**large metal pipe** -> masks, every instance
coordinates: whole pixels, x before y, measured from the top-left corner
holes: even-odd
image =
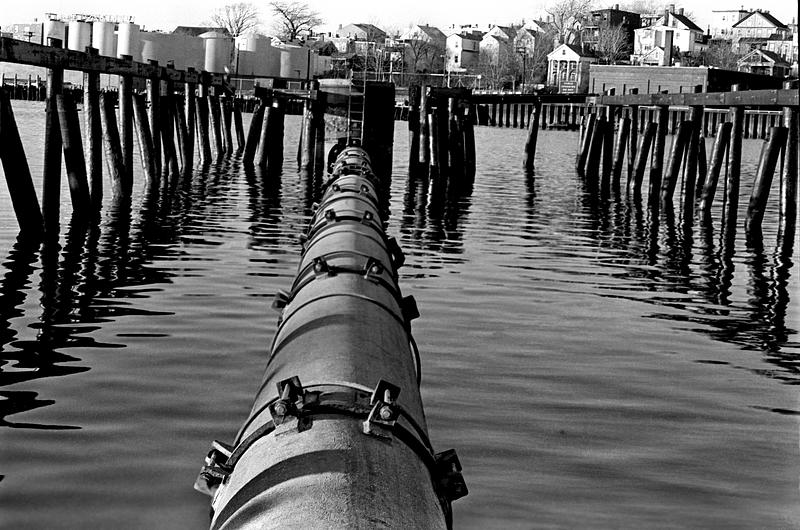
[[[450,503],[467,493],[454,450],[434,454],[429,440],[419,389],[420,373],[419,356],[410,333],[410,320],[417,316],[414,298],[402,296],[397,280],[397,269],[404,259],[396,242],[385,234],[379,212],[380,182],[364,149],[353,145],[343,150],[336,160],[319,208],[311,219],[298,271],[290,292],[277,294],[274,306],[282,311],[264,377],[250,414],[232,445],[215,442],[194,487],[212,495],[212,528],[448,528],[451,524]]]

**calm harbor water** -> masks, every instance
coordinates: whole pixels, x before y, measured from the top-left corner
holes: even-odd
[[[740,228],[733,253],[721,251],[719,223],[685,232],[665,218],[655,227],[645,212],[624,200],[594,201],[572,170],[577,133],[542,131],[535,175],[527,178],[520,169],[524,130],[477,128],[478,172],[473,192],[430,197],[427,184],[407,177],[406,124],[397,122],[389,233],[398,237],[408,259],[400,274],[403,291],[416,297],[422,316],[413,325],[423,362],[422,395],[435,448],[457,447],[471,495],[454,503],[455,528],[800,528],[800,353],[797,242],[790,257],[776,251],[776,200],[772,200],[765,220],[763,248],[748,248]],[[69,211],[63,212],[60,245],[44,249],[20,242],[4,179],[0,191],[0,528],[204,528],[208,521],[208,499],[191,488],[212,439],[231,440],[244,419],[262,375],[277,316],[269,309],[273,292],[288,288],[300,256],[297,235],[305,227],[316,191],[295,173],[294,157],[300,121],[291,115],[286,121],[284,175],[273,182],[246,171],[235,159],[224,160],[160,190],[138,190],[130,206],[106,204],[100,228],[86,232],[70,225]],[[34,175],[41,175],[42,104],[14,103]],[[761,142],[746,142],[742,208],[745,207]]]

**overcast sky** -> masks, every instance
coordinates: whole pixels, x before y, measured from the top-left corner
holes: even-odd
[[[322,15],[327,29],[334,29],[340,24],[355,22],[373,23],[385,29],[404,28],[413,23],[426,23],[444,28],[452,24],[483,23],[505,24],[543,16],[545,7],[555,0],[535,0],[531,2],[523,0],[403,0],[399,1],[377,0],[310,0],[308,4]],[[0,0],[0,25],[29,22],[36,18],[43,20],[45,13],[52,12],[66,15],[76,13],[133,16],[135,22],[151,30],[157,29],[170,31],[179,25],[199,25],[206,20],[216,7],[232,2],[208,0],[179,1],[165,0],[134,0],[124,3],[105,0]],[[743,5],[723,0],[706,0],[701,2],[674,2],[694,14],[696,23],[705,29],[712,10],[734,9]],[[767,9],[784,23],[790,23],[797,15],[797,0],[759,0],[743,7]],[[262,7],[262,21],[269,23],[268,1],[259,1],[254,4]],[[597,4],[610,6],[618,0],[606,2],[601,1]]]

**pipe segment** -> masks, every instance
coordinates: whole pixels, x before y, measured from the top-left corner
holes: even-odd
[[[281,313],[265,373],[251,411],[233,444],[214,443],[194,487],[213,496],[211,529],[290,527],[315,528],[451,528],[451,501],[468,494],[454,450],[435,453],[430,442],[419,389],[420,371],[419,355],[411,335],[410,321],[419,315],[412,297],[403,297],[396,274],[404,259],[397,243],[385,233],[380,214],[382,188],[366,152],[356,145],[345,148],[335,161],[321,201],[309,223],[297,274],[289,291],[278,293],[273,304]]]

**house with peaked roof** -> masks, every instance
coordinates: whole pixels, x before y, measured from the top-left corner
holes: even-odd
[[[449,71],[462,71],[470,67],[477,66],[479,62],[479,58],[481,38],[472,33],[454,33],[447,36],[446,41],[446,48],[447,62],[446,69]]]
[[[397,38],[398,42],[404,46],[404,53],[408,70],[412,72],[435,72],[440,71],[445,63],[446,47],[447,38],[443,32],[436,27],[418,24],[412,26]]]
[[[772,35],[777,35],[783,38],[791,37],[791,30],[767,11],[756,10],[751,12],[733,25],[731,31],[733,38],[758,38],[769,39]]]
[[[671,56],[673,47],[683,53],[697,54],[707,49],[706,41],[703,30],[683,14],[683,7],[676,12],[668,9],[659,19],[655,20],[653,25],[634,30],[634,54],[631,59],[635,62],[640,62],[642,57],[647,55],[655,47],[663,47],[667,56]],[[669,45],[670,50],[665,50]]]
[[[484,55],[487,60],[493,64],[498,64],[514,53],[514,42],[517,32],[517,28],[506,26],[493,26],[483,37],[480,44],[480,52]]]
[[[588,93],[589,81],[589,65],[596,62],[596,58],[591,55],[584,54],[579,47],[569,44],[561,44],[547,55],[548,62],[547,85],[559,88],[557,92],[566,93]]]
[[[760,49],[755,49],[737,61],[738,70],[740,71],[776,77],[784,77],[789,75],[791,67],[789,63],[785,61],[776,53]]]
[[[735,9],[733,10],[712,10],[710,20],[708,27],[708,33],[712,39],[722,39],[729,40],[733,38],[732,30],[732,26],[740,21],[749,14],[749,11],[742,9]]]
[[[383,43],[388,35],[385,32],[376,26],[366,23],[353,23],[341,27],[335,32],[337,38],[347,38],[356,41],[363,41],[368,42]]]
[[[603,32],[618,28],[624,33],[628,47],[628,54],[633,47],[634,31],[642,26],[640,14],[620,9],[619,4],[615,4],[612,8],[600,9],[592,11],[581,20],[581,43],[591,49],[596,49],[601,43],[601,37]]]

